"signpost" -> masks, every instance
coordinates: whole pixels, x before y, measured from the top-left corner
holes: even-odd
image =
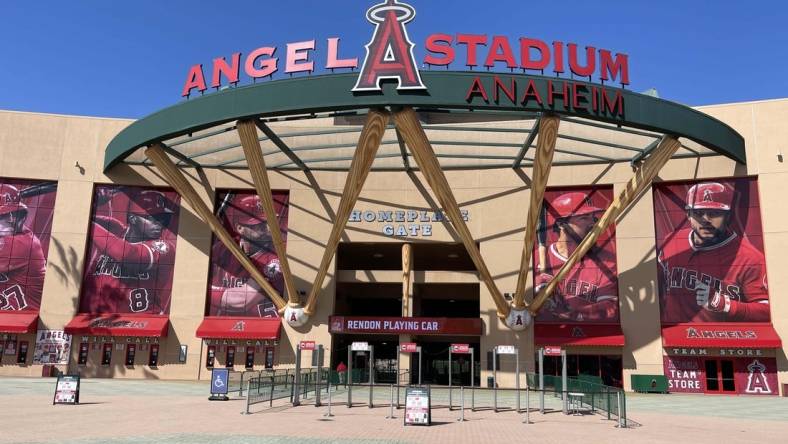
[[[301,366],[301,354],[303,350],[307,350],[312,351],[313,356],[313,366],[317,363],[318,372],[317,379],[320,379],[320,364],[322,349],[322,345],[318,346],[314,341],[300,341],[296,352],[295,371],[293,394],[293,398],[292,405],[296,406],[300,405]],[[316,391],[316,407],[320,407],[320,402],[319,385]],[[305,397],[308,392],[309,391],[305,391]]]
[[[429,387],[408,387],[406,390],[406,397],[404,421],[404,425],[431,425],[431,406],[430,391]]]
[[[372,409],[372,395],[373,397],[372,385],[374,382],[374,373],[373,364],[374,362],[373,347],[368,344],[368,342],[357,342],[353,342],[348,350],[347,381],[347,391],[348,395],[347,404],[348,408],[352,407],[352,384],[353,352],[369,352],[369,367],[370,371],[369,378],[369,401],[368,406]]]
[[[211,401],[228,401],[229,397],[227,396],[229,388],[229,369],[225,368],[224,369],[214,368],[211,374],[211,395],[208,399]]]
[[[470,366],[471,378],[470,382],[471,388],[472,412],[474,409],[474,389],[473,391],[474,383],[474,349],[468,344],[451,344],[449,348],[449,409],[452,410],[452,358],[453,354],[470,354]],[[463,402],[462,408],[464,408],[464,397]],[[461,381],[461,389],[463,385]]]
[[[399,351],[403,353],[418,353],[418,367],[419,369],[418,384],[421,385],[422,377],[421,364],[422,360],[421,347],[416,344],[417,343],[408,342],[406,343],[401,343],[399,347]],[[396,400],[397,408],[399,408],[400,400],[399,386],[400,382],[399,378],[400,364],[400,357],[398,352],[397,355],[397,373],[396,377],[397,393],[397,398]]]
[[[56,385],[56,388],[53,400],[53,405],[58,404],[69,404],[74,405],[79,404],[80,376],[78,375],[59,375]]]
[[[518,394],[516,397],[516,411],[520,413],[520,400],[519,393],[520,385],[519,362],[519,350],[516,346],[510,345],[500,345],[493,348],[493,376],[494,386],[493,390],[494,398],[494,411],[498,412],[497,399],[497,355],[504,354],[515,355],[515,367],[516,365],[515,374],[516,378],[515,385]]]

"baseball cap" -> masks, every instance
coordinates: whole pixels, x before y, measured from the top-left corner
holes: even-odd
[[[705,182],[696,184],[689,188],[686,199],[686,205],[685,209],[700,209],[731,210],[733,199],[733,190],[729,187],[720,183],[714,182]]]
[[[577,216],[605,211],[598,207],[592,205],[591,198],[584,193],[580,192],[569,192],[561,195],[554,199],[551,204],[552,209],[557,213],[557,217],[562,218],[566,217]]]
[[[0,214],[6,214],[21,210],[27,210],[27,206],[21,202],[21,196],[19,191],[15,186],[8,184],[0,184]]]
[[[260,198],[256,195],[242,197],[235,206],[234,211],[235,215],[234,219],[236,224],[251,225],[256,225],[267,221],[267,218],[263,210]]]
[[[174,214],[169,201],[163,193],[155,190],[145,190],[133,194],[130,198],[129,212],[154,216],[165,214]]]

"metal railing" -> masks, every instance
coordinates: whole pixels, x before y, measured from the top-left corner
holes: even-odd
[[[568,378],[565,391],[560,377],[544,375],[544,391],[538,388],[538,375],[530,373],[526,375],[526,383],[521,389],[509,388],[461,386],[444,386],[430,385],[432,408],[447,408],[451,410],[460,410],[463,418],[465,409],[476,410],[511,411],[529,414],[534,411],[563,411],[565,393],[571,409],[576,414],[588,413],[599,414],[616,421],[620,427],[627,427],[625,392],[621,389],[604,385],[587,378]],[[312,403],[317,407],[327,403],[344,404],[348,407],[360,406],[377,407],[386,406],[398,409],[404,407],[406,388],[417,386],[409,383],[409,371],[401,371],[397,376],[398,384],[369,384],[368,379],[361,378],[369,373],[361,369],[350,376],[351,383],[346,382],[349,374],[326,369],[302,368],[298,389],[304,404]],[[272,406],[274,400],[285,398],[293,400],[295,375],[293,369],[271,372],[266,375],[246,378],[248,391],[246,413],[251,405],[267,402]]]

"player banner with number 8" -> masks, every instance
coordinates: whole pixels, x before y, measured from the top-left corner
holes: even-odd
[[[100,185],[95,188],[88,260],[84,275],[83,290],[80,301],[80,313],[141,313],[162,315],[169,313],[177,233],[177,216],[180,197],[174,191],[135,187],[108,185]]]

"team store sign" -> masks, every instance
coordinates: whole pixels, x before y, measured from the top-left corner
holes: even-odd
[[[753,395],[778,395],[778,387],[776,359],[772,358],[757,357],[755,358],[727,358],[733,360],[735,393]],[[680,356],[664,356],[663,361],[665,374],[668,380],[668,387],[670,392],[681,393],[703,393],[708,392],[706,384],[707,377],[705,369],[705,359],[700,357]]]

